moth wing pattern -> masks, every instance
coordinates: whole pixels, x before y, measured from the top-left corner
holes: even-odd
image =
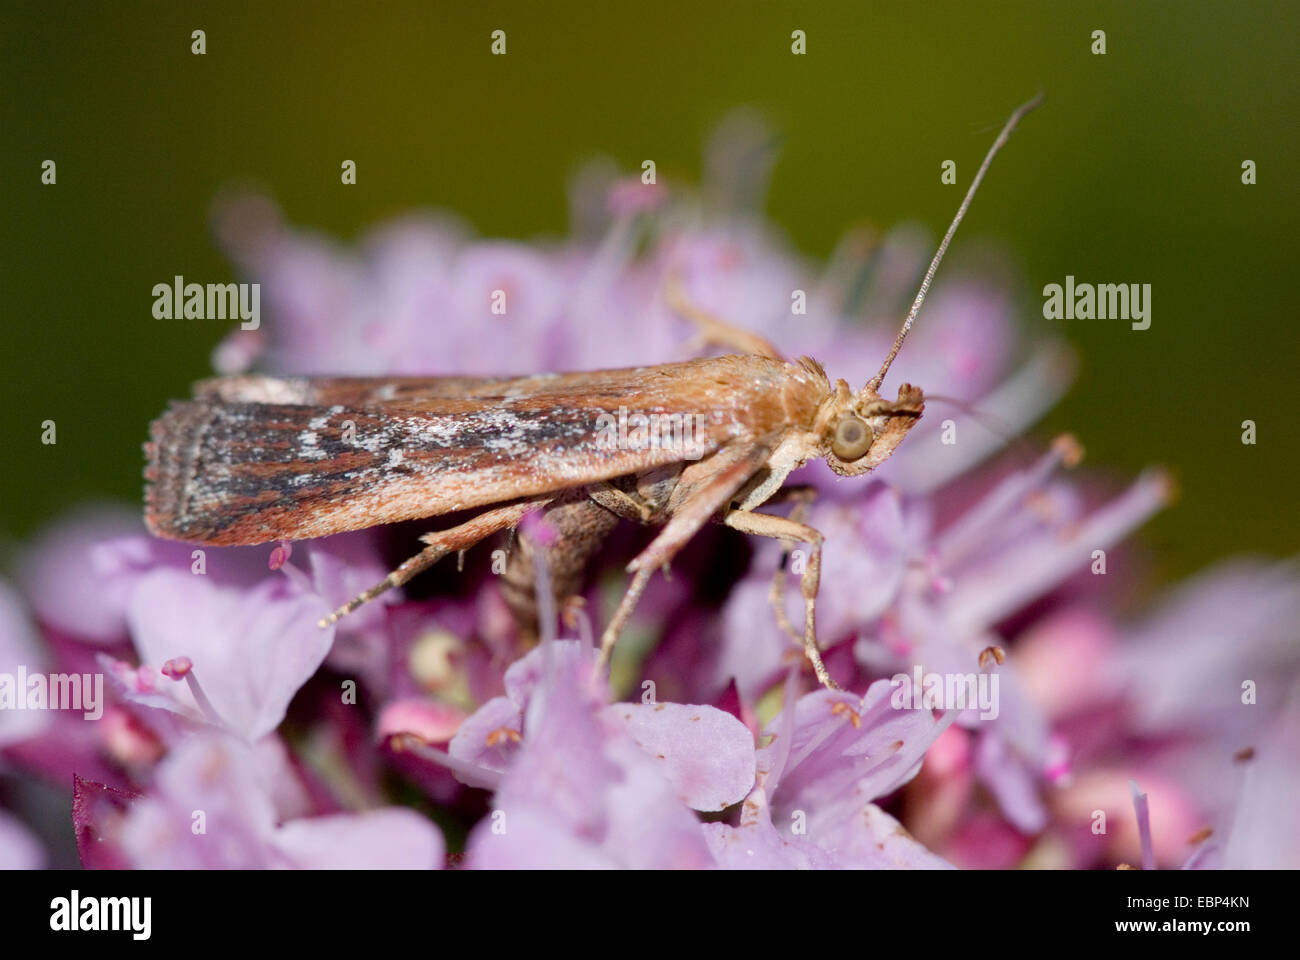
[[[597,431],[602,416],[613,418],[621,408],[670,416],[702,411],[708,421],[690,459],[697,459],[758,426],[753,419],[773,416],[766,380],[783,374],[770,359],[727,356],[658,367],[522,378],[282,378],[243,376],[202,381],[194,399],[175,403],[152,425],[147,451],[146,523],[158,536],[215,545],[240,545],[304,539],[511,501],[652,469],[683,460],[683,448],[663,445],[642,447],[604,442]]]
[[[176,403],[153,425],[147,452],[146,523],[154,533],[169,538],[220,545],[256,544],[280,539],[301,540],[532,496],[573,485],[573,477],[613,477],[678,457],[670,450],[600,450],[595,441],[595,415],[589,407],[552,407],[547,410],[489,409],[465,402],[359,407],[220,402],[202,399]]]

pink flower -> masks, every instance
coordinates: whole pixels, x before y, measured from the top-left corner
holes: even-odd
[[[45,854],[39,839],[20,821],[0,809],[0,870],[17,870],[38,869],[44,866]]]
[[[823,690],[804,696],[769,725],[773,740],[758,752],[758,782],[743,806],[738,824],[705,824],[711,848],[720,865],[736,868],[847,867],[860,868],[942,868],[949,866],[910,837],[898,822],[873,803],[917,775],[923,754],[954,718],[951,712],[937,718],[930,710],[898,711],[891,706],[891,684],[880,680],[860,699],[850,694]]]
[[[22,773],[71,788],[69,810],[85,867],[438,867],[445,861],[443,833],[424,812],[391,806],[396,770],[467,840],[467,867],[910,868],[1052,866],[1296,866],[1300,826],[1294,810],[1300,584],[1294,564],[1237,561],[1192,580],[1135,623],[1114,616],[1115,580],[1132,578],[1125,538],[1170,499],[1170,481],[1156,469],[1112,490],[1094,474],[1066,475],[1082,452],[1068,436],[1034,459],[1002,452],[1059,398],[1074,372],[1070,352],[1053,338],[1020,343],[1012,278],[947,266],[889,378],[925,388],[926,414],[898,452],[872,478],[842,481],[817,463],[789,477],[817,494],[800,512],[824,535],[817,628],[829,671],[846,689],[806,692],[803,652],[772,611],[773,575],[786,570],[777,602],[797,635],[804,619],[797,585],[810,549],[705,530],[646,591],[608,681],[596,672],[590,638],[644,533],[624,524],[595,563],[573,640],[546,639],[530,650],[506,610],[486,544],[323,630],[317,619],[385,576],[400,548],[418,549],[415,525],[263,547],[215,549],[145,537],[135,511],[89,510],[61,519],[24,552],[16,591],[0,584],[0,675],[18,670],[105,672],[112,681],[100,720],[51,711],[0,712],[0,763],[24,802]],[[233,332],[213,357],[218,370],[294,375],[509,374],[650,364],[687,358],[701,347],[674,297],[769,339],[793,356],[809,352],[856,385],[875,372],[929,257],[931,241],[912,229],[850,232],[825,266],[797,257],[758,213],[772,161],[769,133],[749,115],[737,115],[709,147],[704,188],[649,186],[602,165],[574,179],[574,235],[545,244],[476,238],[448,217],[420,214],[379,226],[353,247],[289,226],[271,200],[243,194],[217,203],[216,232],[243,276],[263,286],[262,328]],[[924,703],[897,696],[917,673],[984,684],[991,702]],[[34,866],[47,860],[27,829],[0,811],[0,866]],[[553,534],[537,519],[517,533],[540,544]]]
[[[333,640],[332,629],[321,630],[316,624],[330,607],[303,582],[275,574],[250,588],[228,587],[185,570],[163,567],[141,577],[133,592],[127,620],[142,664],[135,668],[121,661],[107,661],[128,700],[181,713],[195,723],[217,726],[252,742],[277,729],[295,692],[317,671]]]
[[[466,863],[474,868],[604,868],[620,866],[636,868],[703,867],[712,863],[701,828],[690,809],[720,809],[741,799],[753,781],[754,755],[752,737],[741,722],[707,706],[604,704],[604,693],[593,677],[594,653],[575,642],[546,642],[515,667],[514,694],[522,703],[521,745],[493,797],[489,815],[472,831]],[[479,728],[470,721],[462,731]]]
[[[428,820],[407,809],[387,808],[327,816],[283,818],[277,809],[275,780],[291,775],[275,752],[254,748],[218,733],[188,738],[157,768],[151,788],[144,798],[133,802],[120,824],[116,839],[131,866],[154,869],[234,869],[295,867],[321,869],[423,869],[440,867],[443,859],[442,835]]]

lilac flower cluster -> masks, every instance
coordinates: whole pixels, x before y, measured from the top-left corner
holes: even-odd
[[[846,692],[817,689],[769,602],[783,547],[710,530],[687,550],[672,578],[653,581],[607,679],[595,670],[590,623],[582,614],[563,639],[545,622],[540,645],[523,647],[485,564],[445,562],[426,575],[432,596],[390,594],[323,631],[316,620],[383,576],[393,559],[383,530],[272,548],[202,549],[148,538],[134,511],[88,508],[55,523],[25,552],[13,583],[0,583],[0,673],[103,674],[108,680],[103,713],[0,709],[0,799],[41,779],[64,791],[86,867],[901,867],[1300,866],[1294,745],[1300,734],[1300,577],[1293,565],[1242,559],[1208,571],[1135,620],[1112,614],[1141,565],[1124,538],[1171,498],[1170,480],[1153,470],[1118,491],[1096,476],[1068,477],[1082,450],[1067,436],[1033,457],[1003,449],[1056,400],[1071,378],[1070,352],[1057,342],[1022,348],[1007,281],[951,267],[890,375],[922,386],[931,398],[923,421],[875,476],[842,482],[817,464],[791,478],[819,491],[806,520],[826,534],[818,623],[828,668]],[[928,244],[911,231],[851,233],[820,270],[785,250],[752,207],[762,175],[755,130],[739,122],[713,147],[699,194],[619,179],[597,164],[574,182],[574,235],[552,246],[477,240],[453,221],[422,215],[382,227],[353,249],[287,226],[265,197],[232,196],[217,207],[217,236],[248,281],[261,282],[267,322],[224,340],[213,358],[218,373],[514,374],[660,363],[691,356],[691,328],[664,301],[670,278],[694,304],[856,382],[876,369],[923,268]],[[996,709],[899,701],[896,675],[995,677]],[[594,572],[585,610],[600,624],[613,608],[634,530],[621,530]],[[31,827],[0,808],[0,867],[38,867],[51,860]],[[794,587],[777,597],[799,621]],[[493,290],[506,292],[507,313],[492,313]],[[792,292],[803,292],[807,312],[792,313]]]

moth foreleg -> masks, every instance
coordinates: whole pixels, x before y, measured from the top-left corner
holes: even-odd
[[[747,511],[732,511],[722,519],[726,525],[745,533],[782,540],[790,544],[803,542],[811,548],[808,562],[801,576],[801,590],[805,606],[805,621],[803,639],[805,654],[812,664],[819,681],[829,689],[840,689],[825,669],[816,640],[815,619],[816,600],[819,587],[821,554],[823,535],[816,529],[791,519]]]
[[[517,525],[525,515],[549,502],[550,498],[538,498],[488,510],[457,526],[425,535],[420,539],[428,545],[420,553],[404,562],[377,584],[358,595],[320,621],[318,626],[325,628],[388,590],[402,585],[449,553],[465,550],[498,531]]]

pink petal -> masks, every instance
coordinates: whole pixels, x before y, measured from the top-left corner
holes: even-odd
[[[755,774],[755,754],[752,734],[735,716],[713,707],[665,703],[656,704],[618,703],[605,708],[605,716],[629,734],[663,776],[671,782],[684,803],[699,811],[718,811],[742,800],[753,786]]]

